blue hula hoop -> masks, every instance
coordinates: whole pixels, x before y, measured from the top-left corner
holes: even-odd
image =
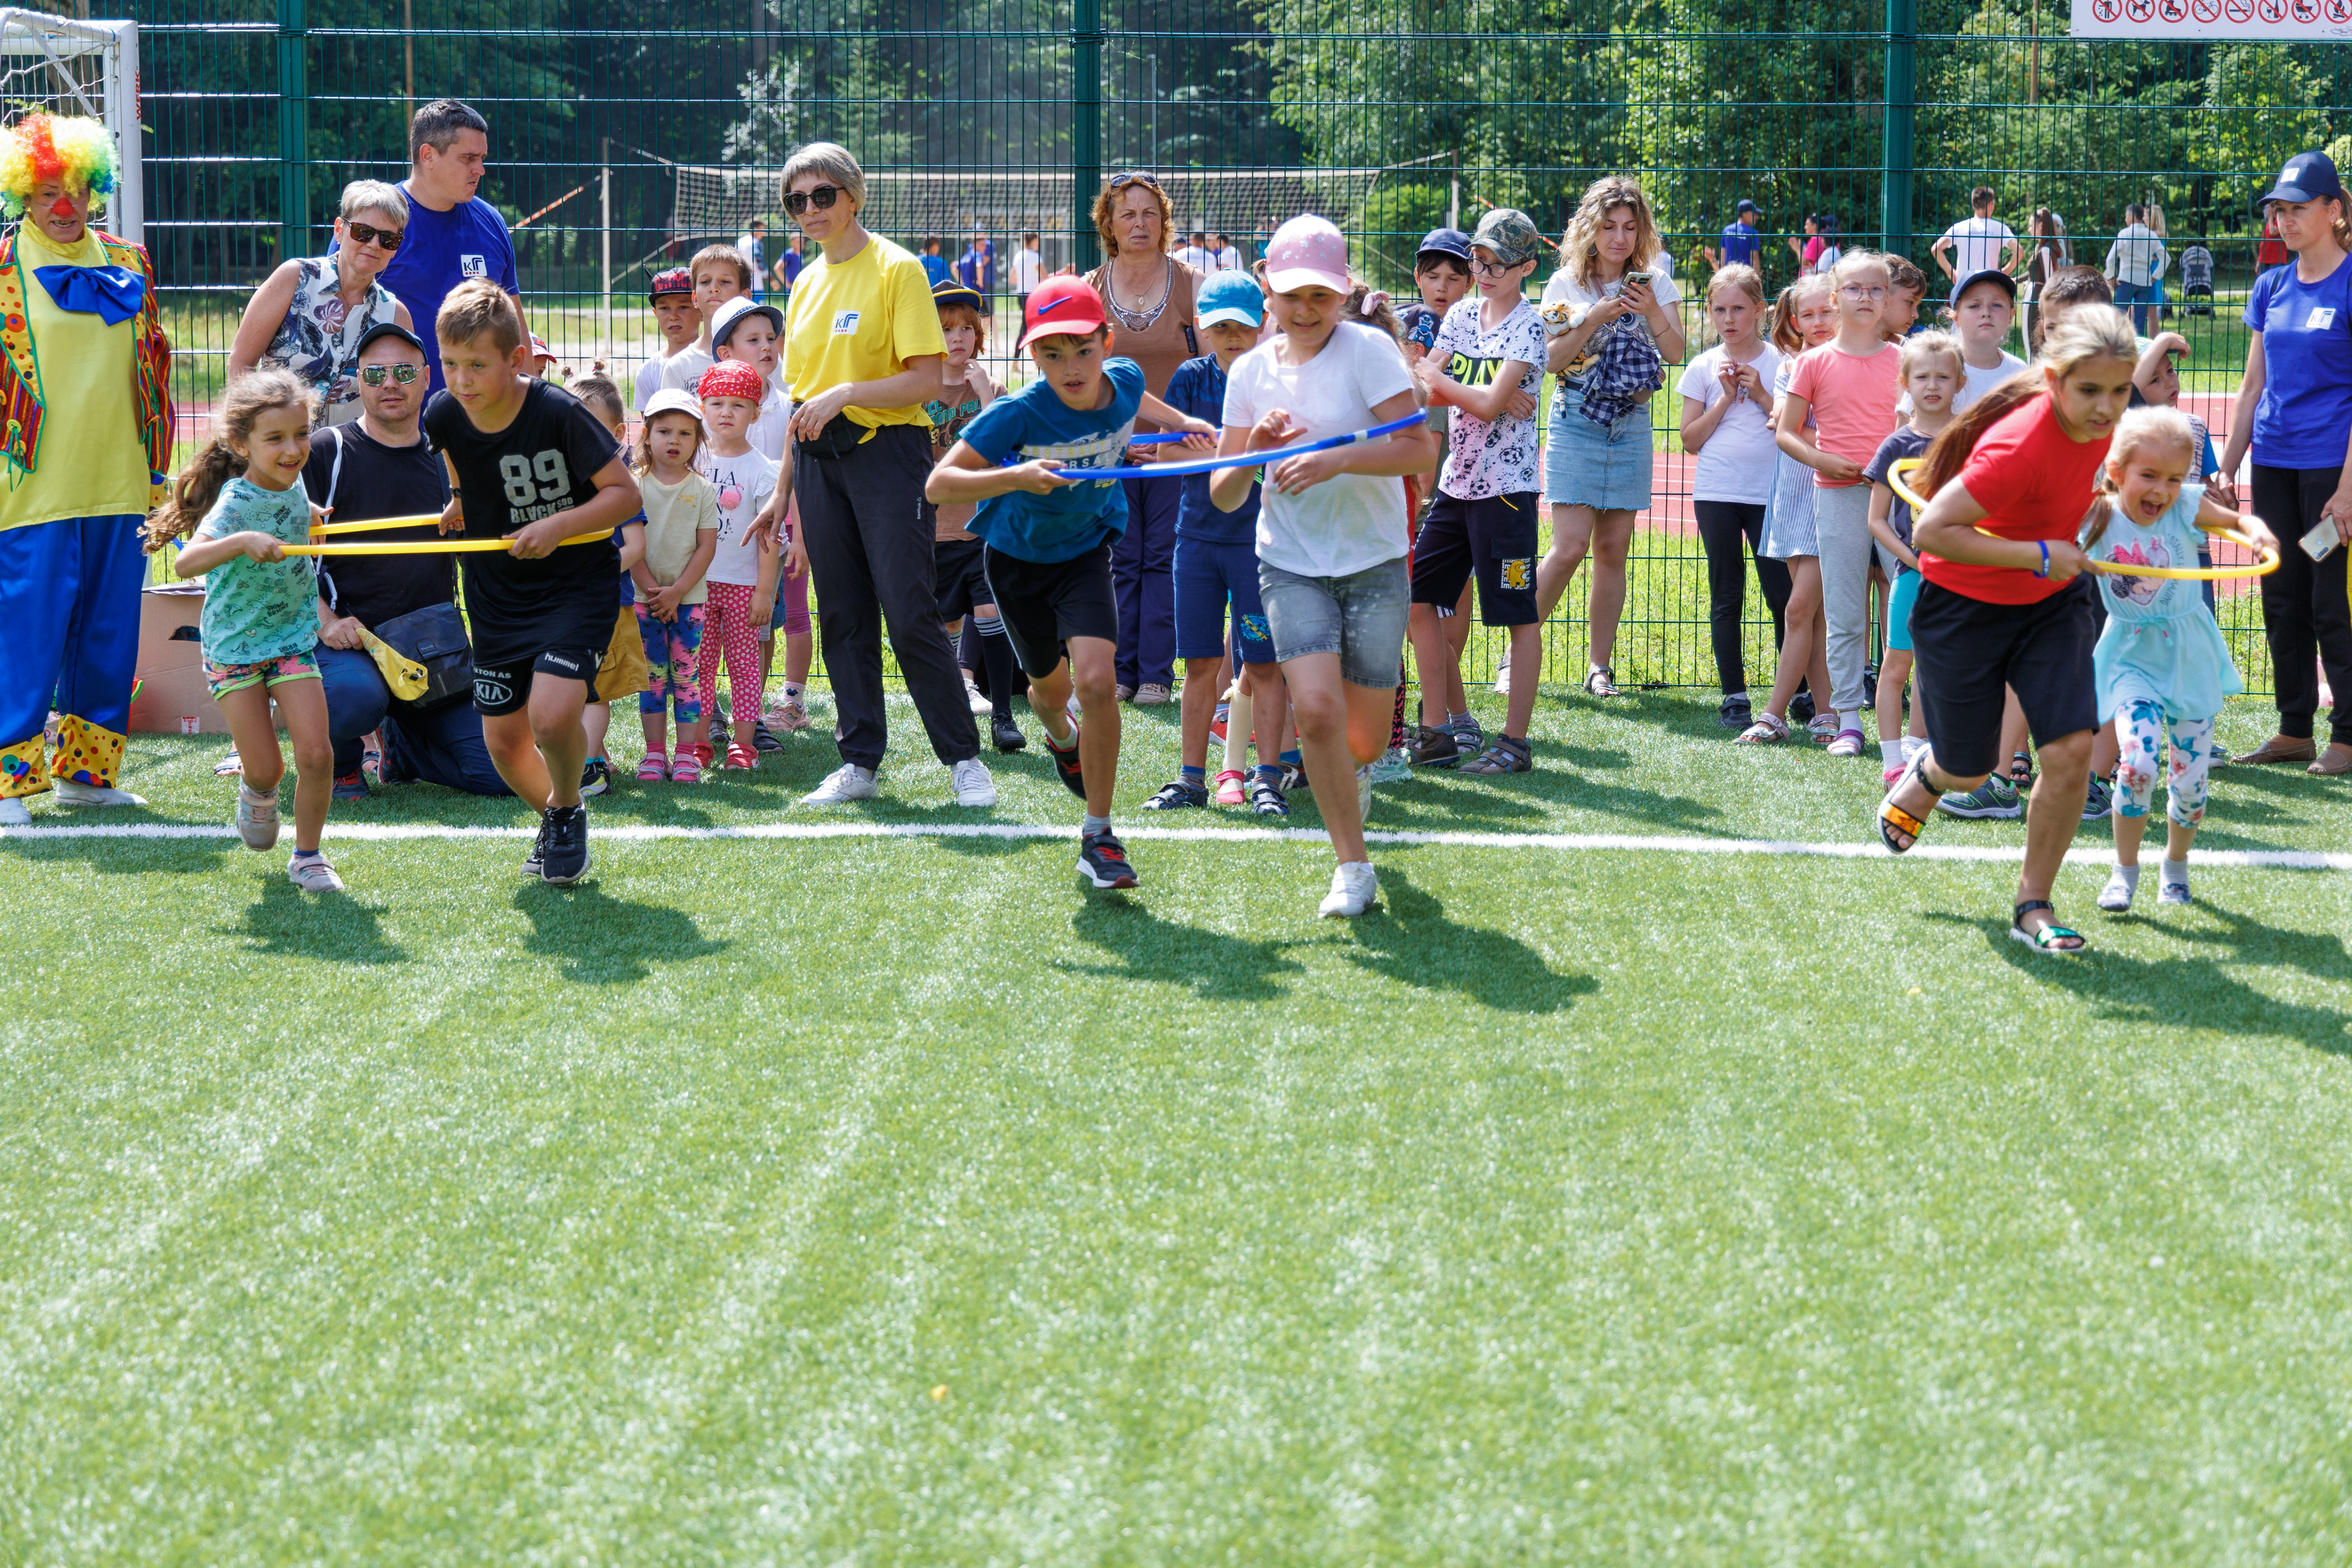
[[[1180,476],[1208,472],[1225,468],[1276,464],[1290,458],[1377,439],[1427,423],[1426,411],[1417,411],[1408,416],[1363,430],[1280,449],[1129,467],[1067,469],[1075,479],[1103,480]],[[1161,439],[1181,439],[1177,435]]]

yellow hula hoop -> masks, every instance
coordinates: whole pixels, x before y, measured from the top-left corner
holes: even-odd
[[[326,536],[388,529],[395,529],[437,525],[441,520],[441,514],[423,515],[371,520],[366,521],[314,523],[309,531],[313,540]]]
[[[511,540],[454,540],[420,542],[287,545],[282,552],[287,555],[331,556],[371,554],[400,554],[509,551]],[[604,530],[564,539],[559,547],[598,542],[611,539],[612,531]],[[383,526],[373,522],[368,527]]]
[[[2266,575],[2277,569],[2281,561],[2277,552],[2259,545],[2238,531],[2229,530],[2213,534],[2254,552],[2258,559],[2252,564],[2207,567],[2124,567],[2094,561],[2087,563],[2088,570],[2104,574],[2185,580],[2213,581],[2250,579]],[[1925,458],[1916,458],[1898,460],[1889,468],[1888,487],[1917,514],[1929,504],[1905,482],[1904,476],[1925,466]],[[1988,537],[2002,537],[1979,528]]]

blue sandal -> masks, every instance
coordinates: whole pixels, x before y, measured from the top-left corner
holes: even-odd
[[[2019,901],[2014,907],[2011,937],[2039,952],[2071,955],[2082,952],[2087,946],[2086,940],[2078,932],[2050,921],[2037,931],[2028,931],[2021,923],[2024,915],[2035,910],[2050,911],[2054,917],[2054,907],[2048,899]]]

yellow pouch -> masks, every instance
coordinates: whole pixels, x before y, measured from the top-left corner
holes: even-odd
[[[363,630],[361,634],[363,645],[373,659],[394,697],[404,700],[413,700],[424,694],[429,677],[425,667],[405,658],[373,633]]]

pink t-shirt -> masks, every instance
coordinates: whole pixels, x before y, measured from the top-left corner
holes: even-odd
[[[1807,399],[1816,428],[1815,444],[1823,451],[1862,466],[1868,464],[1898,422],[1895,405],[1900,391],[1900,347],[1888,343],[1868,357],[1852,355],[1832,342],[1806,352],[1799,358],[1789,389],[1791,395]],[[1860,479],[1835,480],[1816,469],[1814,482],[1822,488],[1846,488],[1868,482]]]

